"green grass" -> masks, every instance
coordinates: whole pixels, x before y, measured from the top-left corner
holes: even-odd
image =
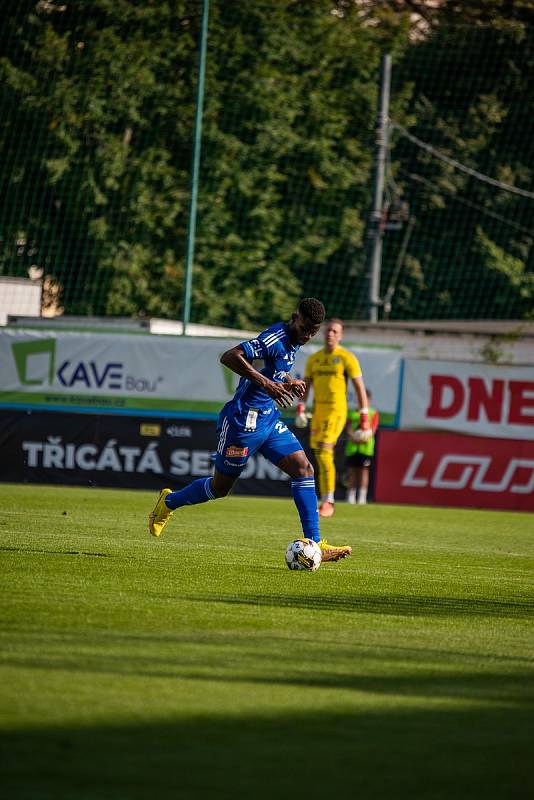
[[[11,800],[69,800],[161,798],[448,798],[526,798],[534,793],[534,593],[534,536],[531,516],[511,513],[382,506],[352,507],[340,504],[333,519],[323,522],[323,532],[332,542],[352,544],[353,557],[310,574],[289,572],[283,561],[284,546],[300,530],[291,501],[234,497],[177,512],[160,541],[147,536],[145,519],[155,500],[155,493],[5,485],[0,486],[0,794]]]

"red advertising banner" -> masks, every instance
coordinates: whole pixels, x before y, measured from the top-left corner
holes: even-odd
[[[534,442],[434,433],[391,431],[381,431],[376,474],[376,500],[380,502],[514,510],[521,511],[534,511]]]
[[[440,361],[407,359],[405,363],[399,428],[404,430],[447,431],[475,436],[534,441],[534,367],[511,367]]]

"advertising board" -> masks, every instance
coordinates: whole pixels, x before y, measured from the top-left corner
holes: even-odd
[[[109,334],[7,328],[0,331],[0,407],[18,408],[29,407],[46,409],[123,414],[136,413],[150,415],[194,413],[205,417],[215,415],[234,393],[239,377],[220,363],[221,353],[238,344],[239,340],[140,334]],[[373,402],[380,410],[383,423],[392,423],[397,409],[401,357],[398,351],[365,350],[350,346],[360,361],[366,382],[373,390]],[[292,374],[303,376],[307,357],[323,345],[318,341],[299,349]]]
[[[196,478],[212,474],[213,456],[216,445],[216,421],[158,417],[148,419],[144,417],[0,410],[0,482],[40,483],[158,490],[166,486],[176,489],[183,487]],[[234,489],[237,494],[269,495],[291,497],[290,482],[286,475],[259,454],[250,459]],[[307,437],[300,435],[303,444]]]
[[[429,432],[382,431],[379,443],[376,477],[376,499],[380,502],[422,505],[466,507],[523,511],[534,511],[534,441],[475,437]]]
[[[415,360],[405,360],[401,403],[400,426],[402,430],[438,430],[484,437],[534,440],[534,367],[510,367],[468,363]]]

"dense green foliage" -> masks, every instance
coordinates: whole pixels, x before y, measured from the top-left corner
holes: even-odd
[[[188,194],[189,156],[194,99],[196,34],[186,13],[186,3],[135,3],[128,0],[77,1],[69,4],[16,2],[11,9],[1,65],[9,97],[6,105],[19,114],[3,120],[4,151],[15,169],[1,195],[9,202],[14,186],[20,207],[8,216],[3,248],[12,248],[14,235],[19,242],[19,262],[41,264],[65,286],[63,301],[68,312],[130,313],[171,315],[176,305],[165,306],[159,290],[182,256]],[[32,130],[31,138],[21,140],[22,133]]]
[[[506,185],[531,189],[530,197],[518,195],[431,156],[394,130],[392,155],[397,179],[417,224],[410,240],[397,298],[396,314],[408,318],[421,317],[421,310],[432,305],[436,318],[462,318],[462,295],[479,297],[470,316],[481,318],[525,317],[534,313],[534,240],[531,232],[534,221],[534,138],[531,134],[534,105],[531,76],[534,72],[534,15],[521,21],[521,8],[515,7],[517,19],[500,19],[491,25],[469,27],[445,25],[445,20],[406,54],[393,79],[404,88],[416,77],[412,97],[405,107],[405,124],[412,135],[465,166]],[[389,239],[391,265],[400,236]],[[478,4],[465,4],[466,12],[474,13]],[[454,16],[453,9],[447,4],[444,10]]]
[[[527,3],[443,3],[428,13],[424,3],[330,0],[243,3],[239,0],[211,0],[192,310],[192,320],[252,327],[288,313],[299,296],[314,293],[325,299],[330,313],[349,318],[366,314],[366,221],[370,202],[378,71],[382,52],[392,52],[395,66],[391,116],[421,139],[471,167],[511,184],[528,188],[532,182],[532,29],[534,13]],[[178,318],[181,314],[201,12],[201,0],[12,0],[4,10],[0,47],[0,141],[5,161],[0,173],[0,274],[25,276],[32,265],[48,276],[44,303],[72,312]],[[531,229],[534,201],[498,191],[430,157],[395,133],[391,173],[416,222],[396,282],[392,317],[528,316],[534,297]],[[383,293],[394,272],[405,228],[386,234]],[[423,30],[412,21],[414,9],[426,18]],[[454,93],[459,77],[466,86],[463,94]],[[490,300],[478,304],[481,284]]]
[[[361,798],[497,800],[532,796],[532,612],[533,547],[529,515],[465,510],[339,505],[334,518],[323,523],[331,540],[351,543],[353,557],[312,574],[289,572],[282,559],[285,546],[296,532],[297,514],[291,500],[234,497],[176,512],[160,541],[146,532],[146,516],[156,497],[151,493],[73,488],[0,486],[2,545],[0,549],[0,741],[3,794],[18,800],[200,798]]]

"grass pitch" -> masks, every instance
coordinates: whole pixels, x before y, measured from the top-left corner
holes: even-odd
[[[448,798],[525,798],[534,794],[534,536],[532,516],[520,514],[385,506],[350,507],[339,503],[334,519],[323,521],[323,534],[333,542],[354,546],[352,559],[322,566],[316,574],[289,572],[283,560],[284,547],[300,530],[292,501],[233,497],[176,512],[160,541],[149,537],[145,522],[156,493],[5,485],[0,486],[0,700],[1,794],[11,800],[136,800],[142,798]]]

